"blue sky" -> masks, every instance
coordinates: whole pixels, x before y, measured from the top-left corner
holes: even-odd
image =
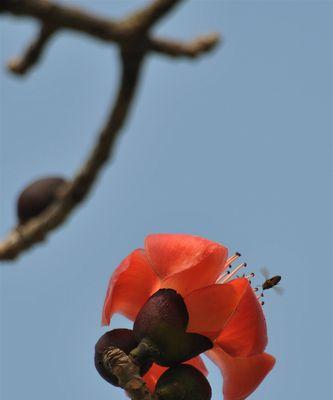
[[[331,398],[332,394],[333,352],[333,332],[331,286],[332,278],[332,113],[333,99],[332,72],[333,2],[261,1],[254,2],[192,1],[184,4],[157,27],[160,34],[185,39],[213,30],[223,33],[225,43],[215,52],[197,61],[176,61],[153,55],[146,65],[139,92],[129,120],[117,145],[114,158],[105,169],[87,202],[44,244],[36,247],[14,263],[3,264],[0,269],[1,295],[1,398],[8,400],[27,398],[56,400],[125,399],[125,395],[99,378],[93,367],[93,345],[105,329],[100,328],[100,313],[109,276],[118,264],[132,249],[142,246],[145,235],[154,232],[181,232],[197,234],[225,244],[232,251],[240,251],[250,270],[257,273],[262,265],[283,276],[284,296],[268,293],[264,307],[269,329],[268,351],[277,358],[276,367],[251,399],[260,400]],[[116,51],[113,47],[73,33],[61,32],[52,42],[39,66],[24,79],[11,76],[1,67],[0,111],[1,235],[5,235],[15,222],[15,200],[21,188],[33,179],[50,174],[72,175],[85,158],[108,111],[118,78]],[[1,65],[20,52],[37,27],[32,21],[1,17]],[[104,15],[121,16],[143,1],[75,1]],[[221,398],[221,379],[217,370],[209,363],[214,400]],[[112,327],[131,326],[123,317],[115,317]]]

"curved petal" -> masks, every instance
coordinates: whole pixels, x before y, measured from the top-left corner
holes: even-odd
[[[262,307],[250,285],[244,286],[241,281],[245,278],[240,278],[232,281],[228,284],[233,286],[238,291],[243,291],[242,296],[234,313],[216,340],[216,343],[221,347],[229,354],[234,357],[245,357],[262,353],[267,345],[267,330],[266,323]]]
[[[156,384],[159,378],[168,368],[160,366],[156,364],[153,364],[153,365],[150,369],[143,377],[144,381],[145,381],[148,388],[152,393],[154,392]],[[186,362],[183,364],[187,364],[191,365],[196,368],[202,373],[206,376],[208,375],[208,371],[204,363],[201,358],[201,357],[198,356]]]
[[[108,287],[103,308],[102,321],[102,325],[108,325],[113,314],[117,312],[122,314],[133,321],[142,306],[153,293],[159,289],[160,285],[160,281],[153,270],[152,270],[143,250],[137,249],[124,259],[111,276]]]
[[[189,269],[199,264],[203,264],[204,267],[213,271],[212,275],[216,275],[215,271],[217,268],[220,273],[224,266],[227,255],[227,249],[219,244],[197,236],[181,234],[154,234],[146,237],[145,244],[145,248],[147,256],[151,263],[152,267],[161,279],[166,279],[171,276],[182,271]],[[215,284],[215,280],[210,282]],[[215,255],[215,257],[210,256]]]
[[[265,353],[249,357],[232,357],[216,346],[214,349],[210,350],[206,353],[211,360],[220,368],[223,376],[223,390],[224,400],[243,400],[249,396],[260,384],[273,367],[275,363],[275,358],[269,354]]]
[[[236,287],[233,283],[217,284],[201,288],[194,291],[187,295],[184,299],[189,315],[189,322],[187,330],[189,332],[199,333],[213,340],[219,335],[221,331],[228,322],[230,318],[235,312],[242,298],[244,293],[250,286],[248,280],[244,278],[240,278]]]

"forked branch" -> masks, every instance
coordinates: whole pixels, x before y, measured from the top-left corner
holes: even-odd
[[[174,57],[188,57],[192,58],[212,49],[218,42],[218,36],[214,34],[201,37],[189,43],[154,38],[150,36],[150,28],[173,8],[181,0],[155,0],[141,10],[120,21],[103,18],[78,9],[44,0],[0,0],[0,13],[9,13],[16,16],[32,17],[39,21],[41,27],[37,37],[26,50],[23,55],[13,62],[9,63],[9,68],[13,73],[24,74],[39,61],[45,47],[54,33],[62,29],[69,29],[81,32],[102,40],[112,42],[119,46],[121,65],[121,77],[117,96],[108,119],[98,136],[96,143],[86,161],[72,180],[67,182],[59,193],[58,199],[49,207],[37,217],[22,225],[15,228],[0,244],[0,260],[13,260],[21,253],[40,241],[44,240],[47,234],[62,224],[76,207],[81,202],[87,197],[101,169],[110,157],[116,140],[127,118],[136,90],[143,62],[151,51]]]

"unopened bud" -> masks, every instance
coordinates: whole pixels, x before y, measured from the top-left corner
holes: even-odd
[[[17,213],[20,224],[24,224],[29,220],[37,216],[56,200],[57,196],[57,192],[61,185],[65,183],[64,179],[60,177],[49,177],[40,179],[32,183],[25,188],[20,195],[17,202]]]
[[[184,364],[183,364],[170,368],[162,374],[157,383],[155,393],[159,400],[210,400],[211,398],[212,391],[209,383],[205,376],[198,370],[192,366]]]
[[[200,334],[186,332],[189,317],[187,309],[182,296],[172,289],[160,289],[148,299],[139,312],[136,318],[133,329],[135,336],[138,341],[148,339],[157,351],[153,357],[154,362],[163,366],[173,366],[186,361],[213,347],[210,339]]]

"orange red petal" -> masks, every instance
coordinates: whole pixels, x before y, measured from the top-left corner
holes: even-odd
[[[248,357],[231,357],[216,345],[214,348],[206,353],[211,360],[220,367],[223,378],[223,390],[224,400],[244,400],[256,389],[273,367],[275,363],[274,357],[266,353]]]
[[[213,254],[218,256],[214,259],[218,265],[212,265],[212,259],[209,260],[210,264],[206,266],[214,270],[217,268],[223,269],[222,260],[225,260],[227,256],[227,249],[219,244],[197,236],[181,234],[154,234],[146,237],[145,244],[145,248],[147,256],[151,263],[152,267],[161,279],[166,279],[172,275],[186,270],[199,264],[204,262],[207,258]]]
[[[160,365],[154,364],[153,365],[149,371],[145,374],[143,378],[149,390],[153,393],[155,389],[156,384],[159,378],[168,368],[159,366]],[[188,364],[193,366],[203,373],[206,377],[208,375],[208,371],[204,363],[201,358],[201,357],[198,356],[184,363],[184,364]]]
[[[189,324],[187,330],[189,332],[199,333],[213,340],[222,332],[224,331],[224,327],[229,325],[228,321],[235,312],[239,305],[243,300],[243,296],[246,292],[248,288],[252,290],[247,279],[241,277],[236,285],[228,283],[222,285],[216,284],[198,289],[185,296],[184,300],[189,314]]]
[[[142,306],[150,296],[160,288],[160,280],[152,269],[142,249],[137,249],[124,259],[114,272],[110,279],[103,308],[102,317],[102,325],[108,325],[113,314],[117,312],[122,314],[128,318],[134,320]]]
[[[198,288],[214,284],[221,273],[225,268],[225,263],[228,251],[225,247],[219,244],[197,236],[178,234],[156,234],[147,237],[145,243],[146,254],[152,266],[156,273],[161,279],[163,288],[172,288],[176,290],[183,296]]]
[[[256,295],[250,285],[244,285],[242,282],[243,278],[232,280],[229,284],[241,295],[240,300],[232,316],[216,340],[216,343],[221,347],[229,354],[234,357],[244,357],[262,353],[267,345],[267,329],[265,319],[261,305],[256,297]]]
[[[196,357],[184,363],[191,365],[199,370],[202,374],[206,376],[208,375],[208,371],[201,357],[199,356]]]

